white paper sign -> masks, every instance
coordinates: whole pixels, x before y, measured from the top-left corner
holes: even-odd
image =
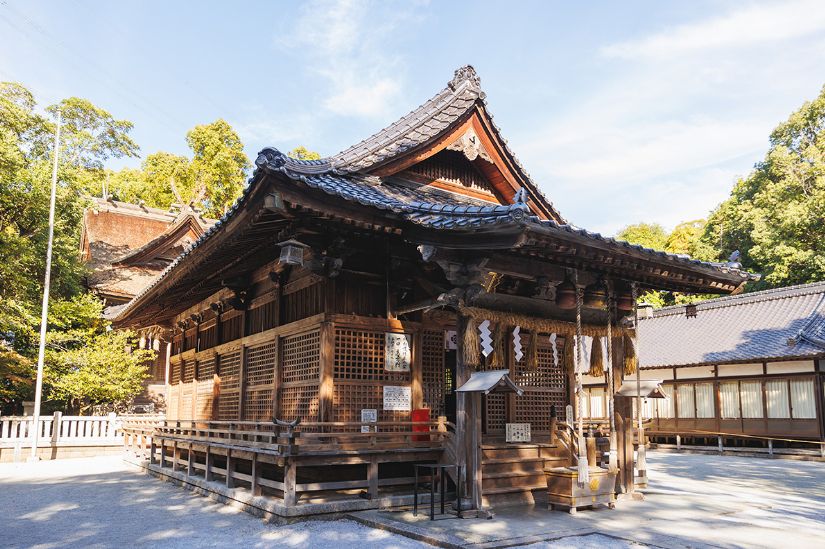
[[[457,331],[445,331],[445,349],[450,350],[457,350]]]
[[[506,442],[510,443],[515,442],[531,442],[531,423],[506,423]]]
[[[407,372],[410,371],[411,353],[411,346],[412,336],[409,334],[389,333],[385,333],[385,371]]]
[[[386,411],[411,411],[411,387],[407,386],[383,386],[383,409]]]
[[[361,409],[361,423],[377,423],[377,409]],[[371,431],[371,427],[366,425],[361,425],[361,433],[368,433]]]
[[[478,327],[480,334],[481,341],[482,347],[482,352],[485,357],[489,356],[493,351],[492,341],[490,327],[490,320],[484,320]]]

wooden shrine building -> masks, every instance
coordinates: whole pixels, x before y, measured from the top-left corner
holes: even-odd
[[[567,223],[540,191],[508,147],[488,111],[478,75],[467,65],[434,97],[389,127],[335,156],[313,161],[297,161],[270,147],[258,153],[253,177],[233,208],[115,315],[115,326],[169,335],[171,346],[167,423],[144,433],[153,436],[152,462],[245,487],[278,500],[278,513],[363,488],[364,505],[396,505],[411,482],[413,461],[461,464],[462,488],[475,510],[505,496],[528,501],[543,488],[542,466],[574,465],[575,441],[566,426],[565,407],[573,402],[573,374],[563,368],[565,343],[576,331],[576,311],[556,305],[556,285],[574,279],[581,289],[599,283],[613,295],[626,294],[632,282],[639,288],[729,294],[758,277],[731,266],[701,262],[603,237]],[[633,453],[629,403],[617,406],[620,468],[618,491],[633,491]],[[476,369],[508,370],[510,379],[522,392],[457,393]],[[626,314],[605,306],[581,309],[583,333],[604,336],[609,321],[617,338],[632,332],[617,322]],[[487,358],[465,344],[489,320],[496,351]],[[531,443],[518,445],[504,441],[507,424],[530,424]],[[622,383],[622,339],[613,340],[616,387]],[[272,419],[301,422],[296,426],[274,428]]]

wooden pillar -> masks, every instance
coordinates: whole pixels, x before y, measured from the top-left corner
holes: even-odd
[[[289,506],[294,506],[296,503],[296,491],[297,467],[294,461],[294,458],[288,458],[284,465],[284,505]]]
[[[413,410],[424,408],[423,389],[423,335],[421,330],[416,330],[412,336],[411,386],[411,398]],[[439,411],[435,410],[436,414]]]
[[[378,454],[374,453],[370,455],[370,460],[368,468],[369,495],[373,498],[378,498]]]
[[[187,474],[189,476],[193,476],[195,472],[195,467],[194,469],[195,461],[194,457],[193,446],[191,442],[188,447]]]
[[[632,398],[618,397],[615,400],[615,422],[617,434],[618,465],[620,470],[616,480],[616,489],[619,494],[635,492],[633,441],[633,425]],[[613,342],[613,363],[614,393],[622,386],[623,373],[623,364],[624,360],[622,338],[617,336]]]
[[[333,419],[334,395],[334,330],[331,322],[324,321],[321,325],[320,332],[319,382],[319,416],[318,421],[323,422],[331,422]]]
[[[280,413],[282,378],[282,365],[281,367],[282,356],[280,342],[280,336],[275,336],[273,343],[275,346],[275,361],[273,375],[272,411],[273,420],[275,418],[281,419]]]
[[[467,439],[468,423],[467,408],[468,394],[461,392],[456,392],[456,454],[457,464],[461,466],[461,484],[462,492],[458,497],[465,498],[471,494],[471,488],[466,439]],[[467,323],[465,318],[457,313],[456,339],[457,345],[455,377],[456,375],[456,387],[459,387],[468,381],[471,373],[469,367],[465,364],[463,354],[463,342]]]
[[[253,496],[261,496],[261,488],[258,482],[258,478],[260,474],[260,466],[258,462],[258,453],[254,451],[252,455],[251,476],[251,492]]]
[[[213,473],[212,469],[214,464],[214,460],[213,455],[211,452],[211,447],[208,443],[206,446],[205,459],[205,479],[208,483],[213,480]]]
[[[240,349],[239,380],[238,408],[237,419],[242,421],[245,420],[244,414],[245,400],[245,391],[247,383],[247,370],[246,366],[247,358],[247,351],[246,347],[242,345]]]
[[[234,462],[236,460],[232,457],[231,449],[227,450],[226,469],[226,476],[225,474],[226,486],[228,488],[235,488],[235,480],[233,476]]]

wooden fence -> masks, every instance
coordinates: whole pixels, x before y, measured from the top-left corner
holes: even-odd
[[[165,418],[162,416],[143,416],[110,414],[106,416],[64,416],[59,412],[55,412],[53,416],[40,416],[38,424],[38,447],[61,446],[59,445],[108,446],[122,444],[124,435],[121,427],[124,422],[155,421]],[[31,440],[35,432],[34,420],[32,416],[0,416],[0,443],[5,447]]]
[[[265,488],[268,495],[282,499],[286,506],[296,505],[302,493],[363,489],[367,498],[379,497],[379,488],[413,485],[412,473],[403,467],[386,467],[379,477],[379,465],[440,461],[444,459],[444,447],[455,444],[454,427],[443,420],[436,422],[385,422],[371,423],[349,422],[307,422],[294,429],[279,427],[267,422],[219,421],[159,421],[151,425],[132,422],[124,424],[126,449],[142,460],[190,476],[201,476],[209,482],[220,476],[228,488],[234,488],[239,480],[247,485],[253,495],[262,495]],[[323,473],[336,467],[344,469],[362,465],[363,471],[341,481],[335,474],[325,479]]]

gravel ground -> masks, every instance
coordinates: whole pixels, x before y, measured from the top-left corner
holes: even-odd
[[[255,548],[416,549],[432,546],[381,530],[377,530],[349,521],[307,522],[285,527],[276,527],[242,512],[157,479],[125,465],[119,457],[102,457],[0,465],[0,547],[17,548],[118,548],[251,547]]]

